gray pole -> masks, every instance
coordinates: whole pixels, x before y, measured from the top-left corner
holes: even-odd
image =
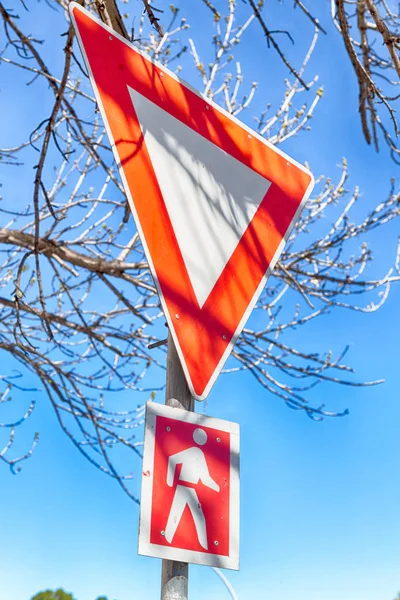
[[[166,399],[165,404],[171,407],[194,411],[194,399],[191,397],[175,346],[171,335],[169,332],[168,337],[167,372],[166,379]],[[168,560],[162,560],[162,567],[161,600],[188,600],[188,564],[186,563]]]

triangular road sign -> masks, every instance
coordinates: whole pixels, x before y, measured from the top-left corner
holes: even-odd
[[[207,100],[167,69],[138,49],[73,2],[70,7],[72,18],[133,214],[190,389],[194,397],[201,400],[207,396],[258,298],[272,269],[277,261],[292,227],[313,187],[313,179],[310,172],[215,104]]]

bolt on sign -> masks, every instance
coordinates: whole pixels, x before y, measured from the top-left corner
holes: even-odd
[[[72,20],[135,221],[173,339],[192,395],[200,401],[206,397],[230,353],[288,239],[292,228],[313,187],[312,173],[213,102],[205,98],[174,74],[106,26],[77,4],[72,2],[69,6]]]
[[[239,425],[234,423],[159,404],[148,402],[146,406],[146,415],[139,534],[139,554],[172,560],[239,570]]]

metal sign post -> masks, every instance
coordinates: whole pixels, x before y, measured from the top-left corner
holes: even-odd
[[[167,371],[166,378],[166,399],[165,404],[172,407],[183,409],[190,411],[194,411],[194,400],[190,394],[176,349],[171,335],[169,332],[168,339]],[[187,600],[188,596],[188,577],[189,567],[188,563],[179,562],[170,560],[162,560],[162,567],[161,594],[161,600]]]

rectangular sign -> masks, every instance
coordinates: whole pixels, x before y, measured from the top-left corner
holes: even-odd
[[[139,534],[139,554],[173,560],[239,570],[239,425],[234,423],[154,403],[148,402],[146,406],[146,415]]]

